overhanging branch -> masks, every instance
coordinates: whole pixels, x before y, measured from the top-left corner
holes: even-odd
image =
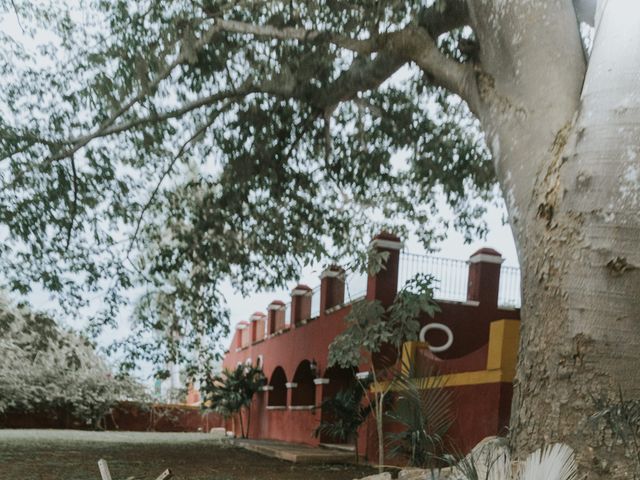
[[[383,43],[385,35],[383,35],[379,38],[359,39],[355,39],[344,35],[316,30],[311,30],[302,28],[288,27],[279,28],[271,25],[258,25],[239,21],[216,18],[215,23],[222,31],[241,34],[248,34],[265,38],[283,40],[296,40],[306,42],[327,42],[346,49],[362,54],[370,53],[378,50]]]
[[[423,27],[415,27],[410,29],[407,35],[406,51],[410,59],[418,65],[433,83],[446,89],[458,95],[468,103],[472,111],[476,111],[477,103],[477,92],[475,76],[473,66],[467,63],[461,63],[444,55],[438,48],[434,40]]]
[[[214,23],[189,51],[199,50],[218,32],[229,31],[280,39],[296,39],[310,41],[327,41],[359,53],[349,68],[327,87],[319,88],[311,85],[308,78],[285,71],[268,79],[257,82],[248,80],[238,88],[213,94],[187,103],[173,110],[116,123],[119,118],[157,86],[178,65],[188,60],[189,53],[181,54],[153,80],[149,88],[138,93],[93,132],[64,142],[68,147],[50,158],[57,161],[69,157],[95,139],[117,134],[147,125],[180,117],[194,110],[225,100],[237,101],[253,93],[264,93],[285,98],[296,98],[321,111],[330,111],[341,102],[355,99],[359,93],[376,89],[406,63],[413,61],[425,72],[434,83],[456,93],[466,100],[473,110],[473,94],[475,87],[472,67],[458,62],[443,55],[427,29],[413,24],[401,30],[383,34],[367,40],[356,40],[344,36],[295,28],[280,29],[272,26],[262,26],[234,21],[216,19]],[[456,24],[463,17],[455,16],[449,23],[436,22],[437,17],[429,16],[434,31]],[[453,11],[460,13],[456,6]]]
[[[359,57],[355,59],[349,69],[345,71],[330,85],[326,88],[316,92],[310,100],[317,107],[321,109],[331,109],[341,102],[355,98],[358,93],[376,89],[387,79],[391,76],[403,65],[409,60],[405,57],[388,49],[379,52],[374,59]]]
[[[459,28],[469,24],[469,13],[466,0],[436,0],[431,6],[421,9],[417,16],[417,24],[426,29],[430,36],[435,39],[440,35],[456,28]]]
[[[289,97],[294,96],[295,83],[292,83],[292,79],[284,75],[259,83],[248,81],[238,88],[223,91],[191,101],[175,109],[113,124],[107,127],[102,127],[87,135],[71,139],[65,142],[69,147],[51,158],[51,160],[59,160],[69,157],[95,139],[114,135],[147,125],[162,122],[167,120],[181,117],[188,113],[201,108],[213,105],[224,100],[236,101],[253,93],[267,93],[278,96]]]
[[[203,34],[189,49],[182,49],[175,59],[161,70],[155,78],[150,81],[147,85],[127,101],[126,101],[101,124],[94,132],[83,137],[76,142],[71,142],[73,145],[61,153],[52,157],[52,160],[57,160],[69,157],[85,146],[93,139],[103,135],[100,134],[108,129],[123,115],[157,88],[162,81],[169,77],[176,67],[188,61],[194,52],[199,50],[211,41],[215,34],[221,31],[217,25],[211,25]]]

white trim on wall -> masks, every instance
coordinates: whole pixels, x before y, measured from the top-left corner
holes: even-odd
[[[404,246],[404,242],[384,239],[375,239],[370,243],[370,247],[375,248],[379,248],[395,250],[401,250]]]
[[[505,261],[504,257],[482,253],[481,254],[477,254],[469,258],[469,263],[473,264],[482,262],[485,263],[497,264],[501,264]]]

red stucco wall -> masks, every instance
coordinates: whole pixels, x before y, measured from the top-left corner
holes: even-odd
[[[495,261],[486,265],[481,262],[473,264],[469,271],[470,281],[469,294],[478,299],[466,302],[439,302],[441,310],[434,318],[422,317],[421,324],[439,322],[450,328],[454,336],[454,343],[450,349],[439,354],[436,360],[440,373],[452,373],[485,370],[487,362],[487,347],[491,322],[500,319],[519,319],[519,310],[498,309],[497,302],[500,268]],[[349,304],[322,311],[319,317],[301,323],[294,317],[293,328],[287,324],[280,333],[256,342],[245,348],[237,349],[237,339],[232,340],[230,350],[225,357],[223,366],[232,369],[250,359],[254,365],[261,356],[264,374],[270,379],[276,367],[284,369],[288,382],[292,382],[297,368],[304,361],[316,361],[318,377],[325,377],[327,366],[328,348],[332,340],[345,328],[344,317],[352,310]],[[490,383],[481,385],[466,385],[453,388],[455,422],[450,434],[450,440],[459,450],[466,451],[484,437],[504,433],[508,422],[512,390],[511,383]],[[321,420],[321,411],[292,409],[292,390],[287,390],[287,408],[267,408],[269,392],[259,393],[252,406],[250,434],[252,438],[274,439],[315,445],[320,441],[312,435]],[[398,250],[388,249],[390,253],[387,268],[369,279],[366,299],[375,299],[389,305],[396,295],[398,275]],[[362,427],[359,439],[360,451],[375,462],[377,453],[377,437],[372,419]],[[337,290],[335,275],[322,278],[321,293],[332,298],[342,298]],[[426,341],[432,345],[440,345],[446,341],[446,335],[437,329],[427,332]],[[316,406],[320,405],[327,392],[336,390],[325,385],[316,385]],[[383,250],[393,238],[384,237]],[[320,305],[326,304],[328,298],[321,298]],[[482,289],[482,282],[487,285],[487,292]],[[275,316],[271,309],[269,317]],[[283,305],[282,301],[272,304]]]

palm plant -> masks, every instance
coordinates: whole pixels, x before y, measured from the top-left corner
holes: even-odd
[[[456,466],[458,475],[453,478],[461,480],[575,480],[577,476],[577,467],[574,456],[574,451],[565,444],[554,444],[541,448],[530,454],[515,472],[514,471],[508,449],[490,443],[484,448],[474,452],[460,461]]]
[[[394,406],[387,414],[388,418],[402,425],[403,429],[397,433],[389,433],[387,437],[390,448],[389,453],[393,456],[399,456],[408,457],[410,465],[416,467],[434,466],[437,461],[441,459],[447,433],[453,422],[453,417],[451,409],[451,392],[445,389],[443,377],[439,376],[434,370],[421,379],[414,379],[414,364],[404,364],[402,369],[394,380],[394,390],[398,391]]]
[[[265,376],[260,368],[248,365],[238,365],[235,370],[224,369],[222,373],[214,377],[205,379],[203,390],[205,400],[203,404],[204,408],[212,410],[226,418],[238,415],[242,438],[247,438],[250,427],[251,411],[250,407],[253,397],[265,383]],[[246,408],[247,412],[246,432],[243,412]]]
[[[342,442],[353,441],[355,451],[356,463],[359,459],[358,442],[358,432],[360,427],[371,413],[373,408],[371,403],[363,405],[364,396],[367,390],[354,384],[337,392],[335,396],[325,399],[321,406],[323,414],[323,420],[313,433],[317,437],[323,434]]]

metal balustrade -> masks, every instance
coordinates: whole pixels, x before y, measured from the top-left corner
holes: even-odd
[[[431,274],[435,279],[433,285],[435,298],[444,300],[461,301],[466,301],[467,297],[468,269],[468,262],[461,260],[402,252],[400,256],[399,268],[398,291],[402,288],[413,278],[418,274]]]
[[[431,274],[434,278],[434,298],[442,300],[457,301],[463,302],[467,300],[469,265],[467,261],[405,252],[401,252],[399,263],[398,290],[402,289],[413,278],[418,274]],[[512,308],[519,308],[521,303],[520,292],[520,270],[516,267],[506,267],[501,267],[498,301],[498,306]],[[346,273],[345,288],[345,303],[350,303],[365,296],[367,292],[368,276],[364,273],[354,271]],[[320,284],[311,290],[311,307],[310,318],[317,318],[320,314]],[[285,306],[285,324],[290,325],[292,303],[288,302]]]
[[[469,266],[467,261],[440,257],[402,252],[400,256],[399,269],[398,290],[402,288],[419,273],[434,275],[434,297],[437,299],[455,301],[466,301],[467,297]],[[520,270],[516,267],[501,267],[498,301],[498,306],[505,307],[519,308],[521,303],[520,292]]]
[[[516,267],[512,267],[502,266],[500,274],[500,282],[498,300],[498,306],[518,308],[521,306],[521,283],[520,269]]]
[[[291,315],[292,303],[290,300],[285,306],[285,315],[284,320],[285,326],[291,326]]]
[[[347,274],[345,285],[345,302],[349,303],[366,296],[367,290],[368,277],[366,273],[354,271]]]

